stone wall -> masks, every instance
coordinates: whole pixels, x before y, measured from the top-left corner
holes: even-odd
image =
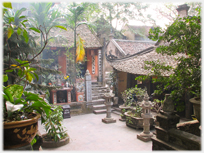
[[[69,104],[70,108],[70,115],[73,116],[80,115],[84,114],[93,113],[93,108],[89,107],[87,107],[86,103],[88,102],[73,102]]]

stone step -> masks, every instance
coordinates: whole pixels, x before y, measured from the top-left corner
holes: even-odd
[[[98,93],[107,93],[107,91],[105,90],[92,90],[92,93],[95,93],[93,94]]]
[[[95,86],[103,86],[101,85],[98,83],[99,84],[94,83],[93,85],[93,83],[90,85]]]
[[[99,110],[93,110],[93,113],[96,114],[102,114],[107,112],[107,109],[101,109]],[[113,109],[111,109],[111,114],[113,111]]]
[[[121,112],[121,109],[117,107],[111,107],[116,111]]]
[[[105,104],[101,104],[99,105],[93,105],[93,109],[95,110],[106,109],[106,105]]]
[[[102,85],[102,83],[101,82],[97,82],[96,84],[96,82],[92,82],[91,86],[92,84],[92,87],[101,87]]]
[[[106,90],[102,90],[98,89],[99,90],[92,90],[92,93],[106,93],[107,91]]]
[[[101,109],[99,110],[93,110],[93,113],[96,114],[105,114],[106,113],[106,109]]]
[[[93,82],[92,80],[91,84],[94,85],[98,85],[98,82]]]
[[[120,116],[121,113],[115,110],[112,110],[112,114],[113,113]]]
[[[106,99],[99,98],[101,99],[93,100],[92,101],[93,105],[97,105],[104,104],[105,100]]]
[[[101,87],[103,86],[97,87],[93,87],[92,85],[92,90],[100,90],[107,89],[107,87]]]
[[[106,92],[102,93],[98,92],[94,92],[93,94],[92,92],[92,96],[94,96],[103,97]]]
[[[96,95],[92,95],[92,100],[97,100],[99,97]]]

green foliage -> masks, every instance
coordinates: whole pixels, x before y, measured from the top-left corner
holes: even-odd
[[[42,74],[41,77],[42,75],[42,81],[43,79],[42,85],[49,85],[50,82],[52,84],[50,85],[55,85],[56,82],[55,75],[51,74],[46,75]]]
[[[3,6],[7,8],[11,8],[12,10],[12,4],[9,2],[3,2]]]
[[[21,9],[16,11],[15,13],[12,8],[7,8],[4,13],[3,19],[4,31],[6,34],[7,32],[7,37],[8,39],[14,34],[17,29],[18,32],[16,33],[20,36],[23,36],[25,39],[27,44],[28,42],[28,35],[26,29],[25,23],[28,21],[25,16],[21,15],[26,9],[24,8]],[[23,35],[22,35],[20,31],[23,31]]]
[[[157,76],[153,81],[155,83],[160,83],[159,89],[155,91],[160,94],[167,91],[171,91],[171,96],[175,102],[175,105],[180,106],[176,108],[180,110],[185,107],[182,106],[183,101],[184,93],[188,92],[192,94],[193,96],[200,97],[201,87],[201,25],[200,12],[200,8],[197,8],[197,12],[198,12],[196,16],[190,16],[176,19],[173,24],[168,27],[166,31],[156,28],[154,30],[150,30],[150,38],[153,40],[158,40],[158,42],[162,44],[156,48],[156,52],[159,54],[173,56],[175,57],[175,61],[178,63],[176,67],[173,67],[167,63],[162,64],[156,61],[145,62],[145,68],[153,72],[148,76]],[[172,72],[169,77],[164,77],[163,74],[164,71]],[[141,79],[141,77],[135,79]]]
[[[33,146],[37,141],[36,137],[35,139],[34,137],[31,142],[30,143],[30,144],[32,148],[33,151]]]
[[[122,91],[122,96],[124,103],[125,106],[128,106],[135,105],[136,101],[135,100],[136,97],[138,101],[140,101],[142,97],[143,97],[146,90],[147,89],[138,88],[137,85],[133,88],[133,87],[128,89],[123,92]]]
[[[62,16],[60,12],[58,10],[52,9],[52,3],[50,2],[46,3],[40,2],[42,3],[31,3],[32,18],[31,16],[29,19],[31,21],[31,25],[34,27],[38,27],[34,30],[37,32],[41,31],[42,35],[43,35],[44,41],[45,43],[45,39],[47,37],[43,34],[45,34],[49,32],[51,28],[55,27],[60,28],[64,30],[67,30],[64,26],[60,25],[60,20]]]
[[[110,79],[111,77],[111,81],[110,85],[113,86],[113,91],[117,97],[117,90],[118,92],[117,87],[118,80],[117,77],[117,72],[115,71],[111,71],[109,75]]]
[[[135,110],[135,114],[136,118],[137,116],[141,117],[142,107],[141,107],[138,105],[136,105]]]
[[[153,103],[152,101],[153,106],[154,107],[150,109],[154,109],[158,114],[162,108],[164,100],[154,99]]]
[[[62,125],[63,118],[62,113],[63,111],[62,106],[58,105],[52,105],[52,110],[49,116],[46,116],[46,119],[44,124],[47,134],[47,135],[49,138],[50,139],[55,140],[53,141],[58,141],[66,137],[67,135],[66,131],[65,131],[63,126]]]
[[[47,35],[49,34],[49,30],[53,27],[64,28],[53,23],[50,28],[45,34],[44,31],[38,27],[29,26],[28,21],[26,16],[20,15],[26,10],[23,8],[14,12],[10,6],[4,5],[10,8],[5,9],[3,16],[4,40],[4,65],[3,78],[4,84],[3,88],[4,114],[4,121],[14,121],[28,119],[30,115],[34,112],[41,114],[41,120],[42,124],[45,120],[44,117],[49,115],[51,110],[49,109],[52,107],[36,94],[30,92],[26,92],[25,89],[27,83],[31,84],[34,86],[38,86],[30,82],[33,80],[36,79],[38,80],[38,76],[35,72],[37,68],[31,67],[32,62],[36,62],[34,59],[41,54],[47,43]],[[35,42],[33,38],[28,34],[31,30],[35,32],[44,34],[45,42],[40,51],[35,52]],[[53,21],[57,14],[54,14],[52,20]],[[23,86],[19,84],[23,81]]]
[[[23,86],[18,85],[14,84],[15,85],[10,85],[4,88],[3,92],[4,102],[8,101],[15,105],[19,104],[23,104],[23,107],[19,110],[10,113],[13,113],[9,115],[8,112],[8,110],[5,103],[4,108],[4,119],[6,119],[8,121],[13,121],[17,120],[26,119],[28,115],[34,111],[35,111],[40,114],[41,114],[41,121],[43,124],[44,120],[44,116],[49,114],[51,106],[47,103],[41,98],[40,98],[38,94],[31,93],[29,92],[23,91]],[[23,93],[23,97],[22,95]]]
[[[130,116],[126,116],[126,120],[129,124],[133,124],[132,119]]]

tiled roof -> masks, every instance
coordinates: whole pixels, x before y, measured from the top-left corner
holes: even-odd
[[[110,65],[114,68],[119,71],[125,72],[133,74],[144,75],[151,73],[151,71],[147,70],[144,69],[144,61],[155,61],[159,60],[159,63],[166,63],[166,65],[170,65],[174,67],[176,67],[177,63],[174,59],[174,58],[179,56],[183,56],[182,54],[175,56],[171,56],[159,54],[155,51],[155,47],[150,47],[150,48],[135,54],[128,57],[123,58],[114,60],[109,60],[107,59]],[[163,76],[168,76],[173,73],[167,71],[162,73]]]
[[[61,36],[55,39],[57,40],[53,40],[49,41],[48,45],[46,46],[55,47],[70,47],[74,46],[74,31],[68,28],[67,27],[67,31],[57,28],[52,28],[49,34],[50,37]],[[99,41],[97,37],[95,32],[91,32],[87,25],[83,24],[82,24],[77,27],[77,32],[85,42],[84,41],[85,48],[98,48],[102,47],[102,46]]]
[[[115,40],[117,43],[128,56],[128,54],[131,55],[141,51],[153,46],[154,46],[155,42],[151,41],[139,41],[127,40],[115,39]]]

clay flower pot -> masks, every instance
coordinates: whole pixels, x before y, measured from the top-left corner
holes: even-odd
[[[19,121],[5,122],[4,123],[4,149],[13,149],[25,146],[29,144],[35,136],[38,130],[38,119],[40,118],[40,114],[35,114],[35,118],[34,116],[33,118]]]

